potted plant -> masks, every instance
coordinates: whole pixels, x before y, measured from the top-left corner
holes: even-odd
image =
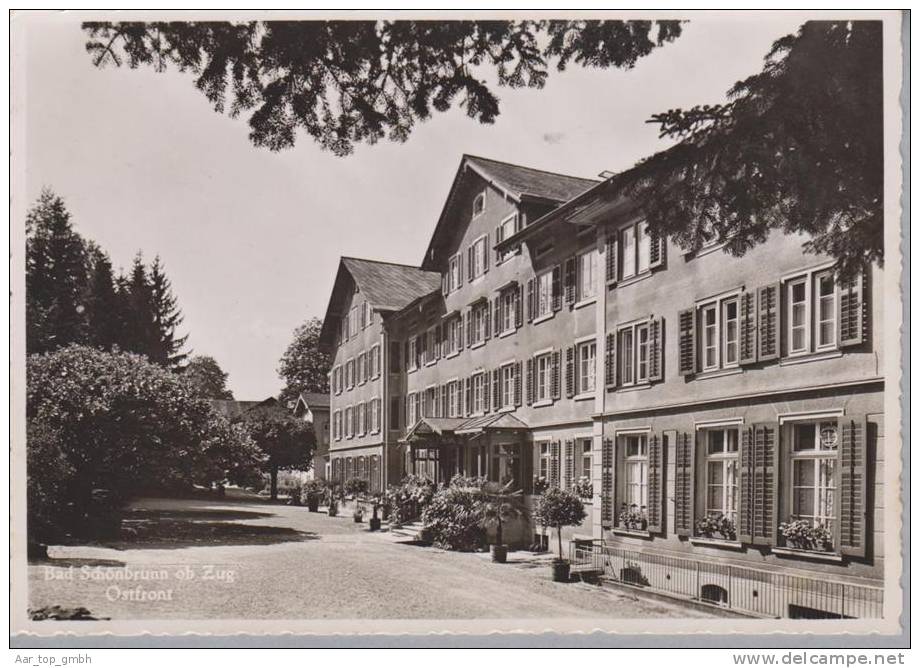
[[[544,476],[535,476],[533,480],[533,494],[540,495],[544,492],[549,488],[548,479]]]
[[[329,517],[334,517],[338,515],[338,500],[334,497],[330,499],[327,508],[327,513]]]
[[[369,525],[370,531],[378,531],[381,527],[381,520],[378,513],[383,504],[382,499],[382,495],[378,494],[371,499],[372,511],[372,516],[369,521]]]
[[[318,512],[320,501],[325,491],[327,485],[325,481],[321,479],[308,480],[303,486],[302,491],[302,502],[306,502],[309,512]]]
[[[618,517],[619,523],[626,531],[645,531],[648,525],[646,511],[644,505],[641,509],[635,504],[627,505],[623,503]]]
[[[495,525],[496,531],[496,543],[489,545],[493,563],[505,563],[507,558],[507,547],[503,540],[503,531],[504,523],[525,516],[525,511],[521,503],[522,492],[519,490],[511,491],[515,481],[511,480],[503,485],[495,483],[485,483],[482,487],[484,502],[482,508],[481,522],[484,528]]]
[[[593,486],[590,477],[582,475],[574,483],[573,488],[573,492],[581,499],[585,501],[590,501],[593,496]]]
[[[552,488],[545,491],[540,497],[535,514],[536,519],[545,527],[556,529],[558,544],[558,557],[553,562],[553,580],[557,582],[568,582],[570,573],[570,562],[564,558],[562,548],[562,528],[570,526],[579,526],[587,516],[585,511],[583,502],[574,493],[556,488]]]
[[[787,545],[800,550],[827,552],[832,550],[833,539],[831,531],[822,523],[814,525],[807,520],[797,519],[781,523],[779,529]]]
[[[722,513],[714,513],[706,516],[697,521],[695,528],[697,534],[706,538],[713,538],[733,541],[736,540],[737,534],[735,525],[733,521]]]
[[[359,503],[357,503],[353,512],[353,519],[355,523],[359,523],[363,522],[364,514],[364,510],[363,506]]]

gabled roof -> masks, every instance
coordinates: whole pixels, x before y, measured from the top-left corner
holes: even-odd
[[[471,155],[463,155],[467,164],[502,187],[517,200],[528,198],[550,200],[561,203],[575,197],[598,183],[596,179],[587,179],[518,165]]]
[[[328,393],[302,392],[298,398],[298,402],[302,401],[310,408],[329,408],[330,404],[330,397]]]
[[[435,265],[434,252],[438,242],[446,232],[447,220],[454,206],[454,200],[468,170],[475,173],[518,203],[529,199],[558,206],[597,185],[598,181],[541,170],[472,155],[464,154],[458,168],[421,265],[424,270]]]
[[[324,318],[320,341],[329,345],[333,342],[334,320],[341,315],[340,310],[354,283],[373,309],[379,312],[398,311],[418,299],[441,289],[441,277],[438,273],[425,271],[415,266],[349,257],[341,257],[340,262],[326,314]]]
[[[213,399],[209,399],[208,402],[215,411],[231,420],[239,417],[251,411],[266,410],[282,410],[279,403],[275,397],[269,397],[268,399],[257,401],[246,401]]]

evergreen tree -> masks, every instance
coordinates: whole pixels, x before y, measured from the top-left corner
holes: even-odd
[[[84,340],[86,324],[82,300],[87,284],[86,247],[84,241],[73,229],[70,214],[61,198],[47,188],[42,190],[39,199],[26,216],[26,296],[27,352],[39,353]]]
[[[150,311],[152,320],[151,343],[151,360],[161,365],[176,368],[182,364],[188,356],[180,351],[187,340],[187,336],[178,337],[175,332],[184,319],[172,290],[171,283],[165,273],[158,255],[149,269]]]
[[[123,316],[121,312],[122,302],[116,290],[111,261],[106,253],[98,251],[92,261],[85,301],[88,333],[87,343],[94,347],[109,351],[123,343]]]
[[[152,358],[154,334],[152,307],[151,289],[146,267],[143,262],[143,254],[139,252],[134,258],[130,274],[123,282],[124,324],[124,346],[126,350]]]

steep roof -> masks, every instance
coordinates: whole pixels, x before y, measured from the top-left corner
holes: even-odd
[[[597,184],[598,180],[581,178],[471,155],[464,155],[463,160],[489,176],[518,200],[528,197],[551,200],[561,203],[578,195]]]
[[[298,398],[298,402],[303,401],[306,406],[312,409],[317,408],[329,408],[330,404],[330,394],[324,393],[302,392]]]
[[[230,419],[237,418],[255,409],[260,409],[275,410],[280,408],[277,399],[270,397],[268,399],[257,401],[246,401],[213,399],[209,399],[208,402],[215,411]]]
[[[463,155],[422,261],[422,269],[436,265],[435,249],[442,238],[449,233],[448,219],[458,193],[468,171],[475,173],[519,203],[525,200],[537,201],[557,206],[573,198],[597,185],[598,181],[551,172],[472,155]]]
[[[381,261],[342,256],[324,319],[320,340],[325,343],[332,344],[335,318],[341,315],[340,309],[349,292],[352,280],[356,285],[374,310],[383,312],[398,311],[418,299],[441,289],[441,277],[439,273],[426,271],[414,266]]]

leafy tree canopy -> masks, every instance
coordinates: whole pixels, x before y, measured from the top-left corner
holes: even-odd
[[[281,403],[287,405],[294,400],[303,392],[329,393],[328,375],[331,364],[330,355],[321,349],[319,339],[322,327],[322,320],[313,317],[294,331],[294,338],[281,358],[278,373],[286,383],[281,392]]]
[[[233,394],[227,387],[228,374],[224,372],[213,357],[201,355],[196,355],[190,359],[187,365],[183,368],[182,372],[186,380],[197,396],[210,399],[233,399]]]
[[[416,122],[449,109],[458,99],[468,116],[482,123],[492,123],[499,114],[499,100],[482,79],[483,69],[493,68],[500,86],[542,88],[552,59],[561,71],[572,61],[582,66],[630,68],[642,57],[681,34],[679,21],[256,21],[244,23],[215,22],[185,23],[90,22],[82,24],[90,37],[85,46],[97,66],[126,64],[130,67],[151,66],[162,72],[170,64],[196,75],[195,83],[217,110],[235,116],[249,111],[250,139],[255,145],[277,150],[293,146],[299,129],[339,156],[351,153],[356,142],[372,143],[382,138],[405,142]]]
[[[312,426],[301,420],[295,419],[290,412],[277,405],[269,407],[258,407],[244,414],[241,423],[265,456],[262,462],[262,470],[270,474],[271,484],[271,498],[275,499],[277,495],[277,475],[280,470],[297,469],[307,471],[312,467],[312,459],[316,444],[315,436]]]

